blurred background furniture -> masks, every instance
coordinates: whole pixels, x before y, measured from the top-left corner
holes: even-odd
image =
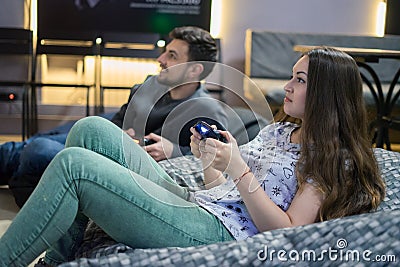
[[[95,115],[104,112],[104,94],[106,90],[114,89],[115,90],[130,90],[133,86],[118,86],[110,84],[103,84],[102,79],[102,72],[101,65],[102,59],[106,57],[127,58],[156,59],[164,49],[157,44],[162,38],[160,34],[152,33],[124,33],[106,32],[101,35],[101,42],[98,53],[100,66],[97,70],[95,85]]]
[[[22,139],[29,137],[31,130],[31,122],[30,118],[32,114],[32,110],[30,109],[32,101],[32,94],[31,87],[32,76],[31,72],[33,65],[33,50],[32,31],[21,28],[0,28],[0,60],[7,68],[2,69],[0,76],[0,87],[1,101],[7,103],[9,110],[4,112],[9,119],[21,121],[21,131]],[[18,105],[17,100],[22,100],[21,106]],[[22,99],[17,98],[22,95]],[[22,90],[22,94],[18,91]]]
[[[75,56],[78,57],[93,56],[98,54],[99,49],[94,40],[83,40],[78,38],[74,40],[61,40],[47,39],[47,37],[42,35],[38,35],[34,57],[34,67],[32,71],[33,82],[32,83],[32,96],[31,107],[32,113],[31,118],[32,132],[35,133],[38,131],[38,91],[46,87],[61,88],[81,88],[86,90],[86,98],[85,113],[81,116],[87,116],[90,114],[89,95],[90,89],[95,85],[92,83],[71,82],[67,83],[63,82],[45,82],[42,80],[41,69],[43,62],[43,56],[46,60],[49,55]],[[67,59],[64,64],[68,64]]]

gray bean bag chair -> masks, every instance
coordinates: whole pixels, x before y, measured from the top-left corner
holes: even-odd
[[[157,249],[134,249],[112,240],[100,229],[93,222],[89,225],[83,246],[79,252],[78,259],[72,262],[62,264],[63,267],[82,266],[398,266],[400,259],[400,153],[375,148],[374,152],[387,186],[387,196],[376,211],[370,213],[358,215],[297,227],[264,232],[242,241],[235,241],[202,246],[183,248],[174,247]],[[179,162],[164,161],[160,163],[181,183],[195,190],[202,188],[201,173],[196,171],[190,177],[179,168],[171,168]],[[200,170],[199,162],[191,156],[184,161],[178,161],[194,170]]]

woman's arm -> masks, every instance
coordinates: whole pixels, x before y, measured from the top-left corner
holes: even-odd
[[[290,227],[314,223],[318,216],[318,212],[322,202],[322,195],[313,185],[308,183],[304,185],[302,189],[297,192],[289,208],[286,212],[280,209],[265,193],[261,188],[259,183],[252,173],[248,173],[237,182],[237,187],[250,214],[257,228],[260,232],[279,228]]]
[[[208,189],[217,186],[226,182],[226,179],[221,171],[215,169],[211,167],[207,167],[209,168],[204,168],[203,172],[204,174],[204,180],[205,188]]]
[[[311,184],[305,184],[301,190],[297,192],[288,210],[285,212],[272,201],[264,191],[259,183],[241,156],[239,149],[233,136],[227,132],[221,131],[229,142],[223,143],[209,138],[201,142],[198,151],[206,151],[206,156],[212,156],[208,163],[213,170],[210,170],[210,175],[218,171],[227,173],[234,180],[238,190],[258,230],[263,231],[280,228],[302,225],[312,223],[316,221],[322,201],[322,194]]]

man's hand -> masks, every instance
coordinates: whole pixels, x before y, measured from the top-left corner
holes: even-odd
[[[144,148],[147,152],[154,160],[159,161],[169,158],[172,156],[173,148],[173,143],[169,141],[169,140],[158,135],[153,133],[150,133],[150,134],[143,137],[149,139],[155,141],[155,143],[144,147]]]
[[[136,139],[135,136],[135,132],[133,128],[128,128],[130,129],[124,130],[126,134],[127,133],[132,139]]]

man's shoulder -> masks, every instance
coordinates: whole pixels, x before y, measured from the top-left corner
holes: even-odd
[[[191,105],[198,106],[208,107],[210,109],[222,109],[222,105],[221,101],[213,97],[205,91],[203,92],[199,92],[199,94],[193,95],[190,99]]]
[[[210,94],[205,85],[203,84],[201,84],[199,88],[198,88],[196,92],[198,94],[196,95],[207,97],[213,98]]]
[[[212,96],[204,86],[200,86],[190,98],[192,99],[195,98],[204,98],[213,101],[219,101],[219,100]]]

